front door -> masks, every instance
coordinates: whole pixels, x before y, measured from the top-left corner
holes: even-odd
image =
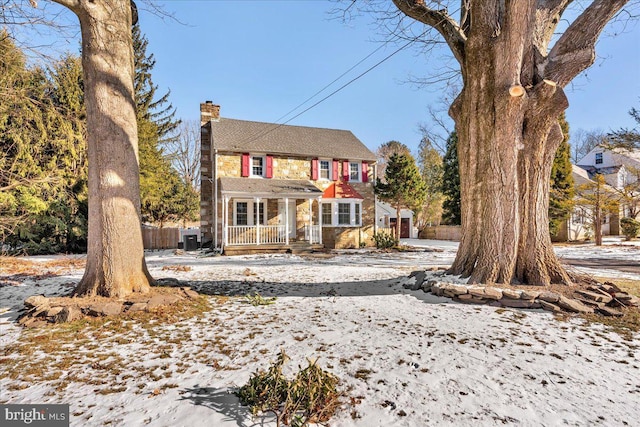
[[[289,203],[288,210],[289,236],[290,239],[296,237],[296,200],[288,200],[288,205]],[[285,225],[286,218],[285,213],[285,204],[283,200],[278,200],[279,218],[279,225]]]

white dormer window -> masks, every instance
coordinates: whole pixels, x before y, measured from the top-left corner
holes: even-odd
[[[595,153],[595,164],[602,164],[603,162],[603,153],[601,152],[599,153]]]

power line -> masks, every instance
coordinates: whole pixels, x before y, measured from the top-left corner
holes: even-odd
[[[241,143],[243,145],[254,141],[272,132],[285,125],[325,101],[362,77],[385,62],[398,53],[406,48],[416,40],[424,35],[428,31],[425,31],[417,37],[409,41],[393,52],[354,78],[315,103],[286,121],[276,125],[272,128],[255,136],[249,138]],[[285,117],[306,103],[318,94],[325,90],[325,89],[372,55],[380,49],[381,47],[370,54],[328,85],[288,113],[282,117]]]

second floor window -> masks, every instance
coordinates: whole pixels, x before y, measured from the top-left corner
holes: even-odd
[[[319,163],[319,178],[321,179],[325,179],[329,180],[331,179],[330,174],[330,162],[327,160],[320,160]]]
[[[602,164],[603,162],[603,153],[595,153],[595,164]]]
[[[351,162],[353,163],[349,163],[349,173],[350,171],[349,180],[355,182],[361,181],[360,180],[360,167],[359,163],[357,163]]]
[[[264,169],[263,164],[264,166],[264,161],[263,157],[259,156],[255,156],[251,158],[252,175],[255,176],[264,176],[264,172],[263,174]]]

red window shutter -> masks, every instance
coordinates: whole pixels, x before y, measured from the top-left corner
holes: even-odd
[[[313,158],[311,164],[311,179],[314,180],[318,180],[318,160],[317,158]]]
[[[248,177],[250,174],[250,157],[249,153],[244,153],[242,154],[241,165],[241,176],[244,177]]]
[[[362,182],[364,183],[368,182],[368,163],[364,162],[362,164]]]
[[[273,156],[266,155],[266,178],[272,178],[273,176]]]
[[[333,159],[332,176],[333,181],[337,181],[339,178],[339,164],[338,160]]]
[[[349,179],[350,175],[349,162],[348,160],[344,160],[343,163],[343,181],[347,182]]]

